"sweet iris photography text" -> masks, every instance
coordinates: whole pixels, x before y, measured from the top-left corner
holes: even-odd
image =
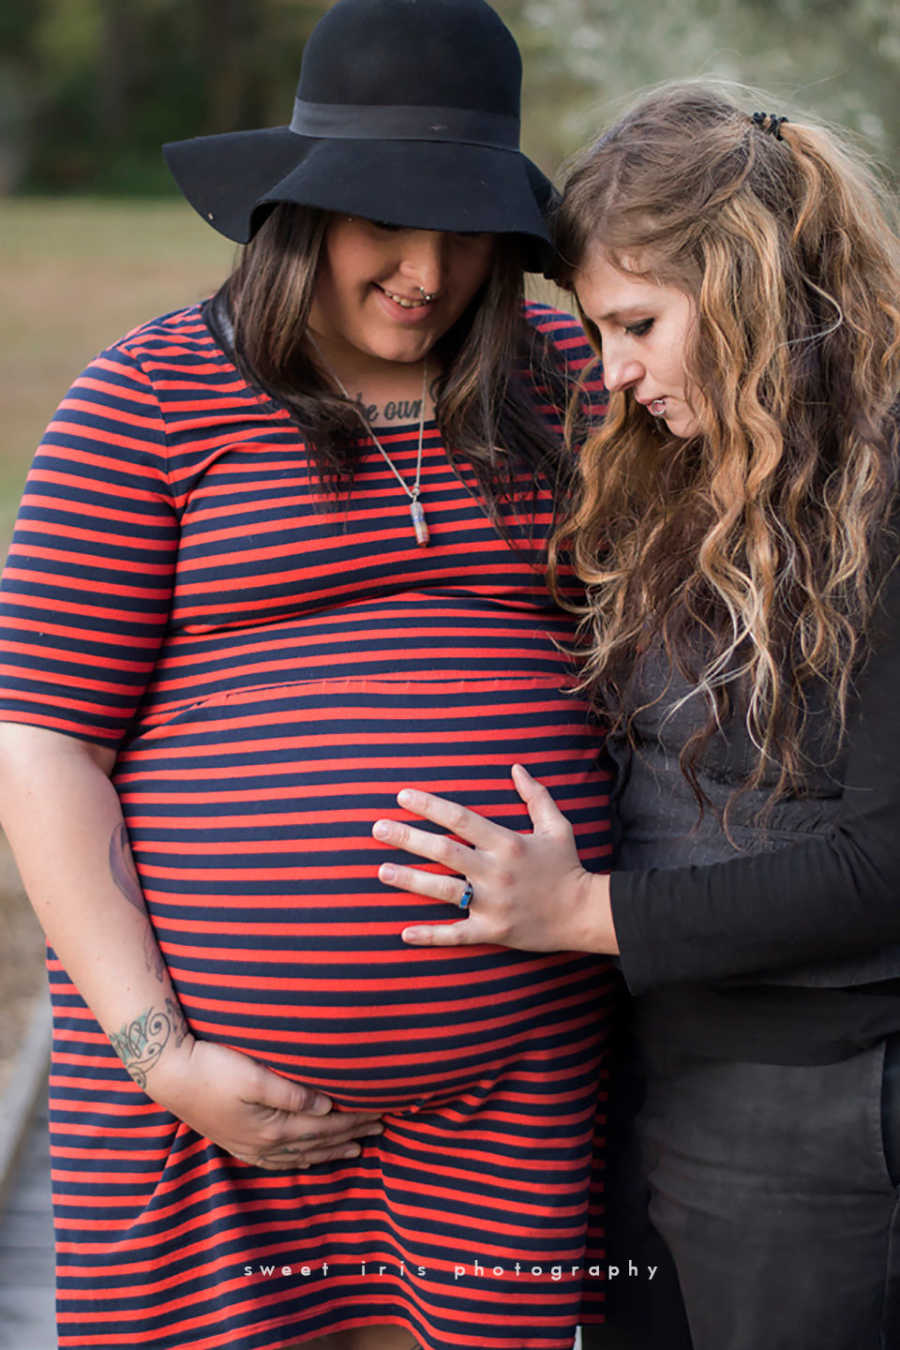
[[[355,1273],[367,1278],[386,1278],[411,1275],[422,1279],[438,1272],[451,1275],[453,1280],[502,1278],[549,1279],[556,1282],[567,1279],[586,1278],[612,1281],[624,1278],[654,1280],[658,1266],[628,1260],[615,1264],[592,1263],[586,1266],[570,1263],[531,1263],[519,1261],[506,1265],[483,1263],[479,1260],[449,1265],[441,1264],[439,1268],[431,1269],[422,1265],[408,1265],[405,1261],[391,1262],[371,1258],[358,1263],[304,1262],[278,1265],[258,1263],[243,1265],[243,1275],[248,1278],[294,1277],[303,1279],[324,1278]]]

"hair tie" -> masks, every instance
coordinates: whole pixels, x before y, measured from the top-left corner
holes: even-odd
[[[781,126],[788,121],[788,117],[756,111],[752,116],[752,122],[764,133],[773,135],[777,140],[782,141]]]

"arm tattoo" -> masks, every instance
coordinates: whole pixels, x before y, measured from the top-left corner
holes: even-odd
[[[119,890],[132,906],[142,914],[146,914],[146,907],[140,883],[131,852],[127,830],[123,822],[116,826],[110,839],[109,854],[109,865],[112,876]]]
[[[169,1041],[173,1038],[177,1049],[183,1043],[188,1030],[184,1015],[177,1003],[172,998],[167,998],[163,1009],[148,1008],[135,1019],[121,1027],[118,1033],[110,1033],[109,1039],[125,1068],[141,1089],[146,1089],[147,1075],[157,1062]]]
[[[147,919],[147,929],[144,939],[144,952],[146,969],[154,974],[161,983],[165,979],[166,968],[151,926],[140,882],[130,846],[127,829],[123,822],[114,828],[109,847],[109,865],[112,878],[120,892],[133,907]]]

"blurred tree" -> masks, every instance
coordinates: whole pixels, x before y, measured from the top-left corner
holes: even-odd
[[[30,152],[30,129],[34,111],[33,90],[37,74],[34,50],[34,32],[40,17],[40,0],[6,0],[0,10],[0,194],[7,192],[19,179],[25,168]]]
[[[17,184],[27,190],[114,192],[173,190],[159,153],[161,141],[223,130],[287,122],[304,40],[329,0],[14,0],[0,3],[0,193]],[[900,148],[900,9],[894,0],[722,0],[682,0],[673,8],[654,0],[582,0],[493,0],[519,39],[525,61],[525,144],[548,171],[610,119],[625,94],[667,78],[713,75],[765,87],[782,107],[798,105],[858,131],[888,164]]]
[[[663,7],[658,0],[633,0],[625,7],[616,0],[494,0],[522,43],[526,74],[526,139],[533,156],[552,167],[613,118],[633,91],[673,78],[718,77],[765,89],[781,104],[805,110],[858,132],[883,162],[895,165],[900,144],[900,9],[894,0],[756,0],[679,0],[677,7]]]
[[[172,189],[158,149],[164,140],[288,120],[305,37],[328,5],[295,0],[169,0],[37,0],[11,0],[14,5],[33,15],[29,27],[14,25],[17,40],[0,59],[0,72],[7,59],[14,70],[30,70],[31,97],[26,109],[21,94],[11,96],[31,130],[29,149],[19,185],[26,190],[124,192]],[[0,164],[4,139],[11,139],[0,126]]]

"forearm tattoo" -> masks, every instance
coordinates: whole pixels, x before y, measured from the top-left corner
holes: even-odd
[[[109,864],[111,875],[117,887],[125,898],[148,921],[143,945],[146,969],[155,975],[161,983],[165,978],[166,968],[150,923],[145,901],[131,850],[127,829],[123,822],[114,828],[109,847]]]
[[[172,998],[167,998],[162,1009],[148,1008],[134,1020],[122,1026],[119,1032],[110,1034],[110,1040],[125,1068],[141,1089],[147,1089],[147,1075],[157,1062],[169,1041],[174,1040],[176,1048],[182,1044],[189,1030],[181,1009]]]

